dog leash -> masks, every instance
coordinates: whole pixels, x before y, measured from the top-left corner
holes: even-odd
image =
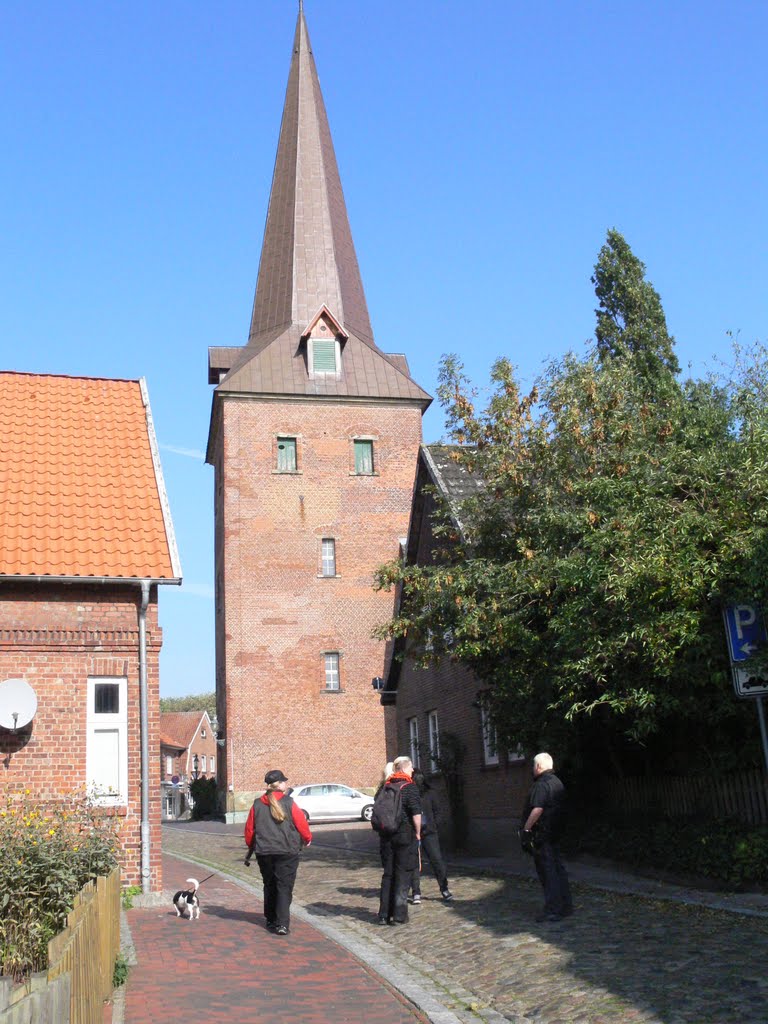
[[[214,872],[199,882],[198,884],[199,888],[203,883],[207,881],[211,878],[215,876],[216,872]]]

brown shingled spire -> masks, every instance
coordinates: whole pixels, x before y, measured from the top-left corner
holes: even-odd
[[[303,11],[300,5],[267,217],[249,338],[254,339],[272,329],[293,324],[303,328],[324,303],[346,330],[368,344],[375,344],[351,233],[330,131]]]
[[[248,341],[244,347],[209,348],[209,382],[217,385],[217,393],[325,396],[415,401],[425,409],[432,400],[411,377],[405,356],[382,353],[374,340],[328,124],[302,7],[300,5]],[[319,329],[340,342],[341,363],[336,373],[315,373],[309,364],[307,338],[320,313],[325,318]]]

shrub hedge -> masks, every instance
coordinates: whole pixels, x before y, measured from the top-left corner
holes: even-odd
[[[768,826],[749,826],[737,821],[714,822],[695,818],[654,818],[643,821],[620,818],[590,820],[588,826],[578,827],[583,818],[576,818],[563,846],[571,854],[586,853],[622,862],[638,868],[650,868],[665,872],[712,879],[736,888],[768,884]]]
[[[82,793],[69,795],[54,806],[42,807],[31,799],[29,790],[8,795],[0,814],[0,973],[21,981],[28,973],[47,969],[47,943],[65,924],[77,893],[92,878],[109,874],[117,862],[118,840],[116,818],[108,816]]]

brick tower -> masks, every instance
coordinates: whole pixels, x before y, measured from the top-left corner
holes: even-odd
[[[374,341],[325,109],[302,8],[298,17],[248,341],[243,347],[209,349],[209,382],[215,385],[207,459],[215,468],[216,645],[217,712],[224,745],[220,747],[219,779],[226,792],[228,821],[243,819],[269,768],[281,767],[293,782],[336,781],[359,787],[375,785],[387,755],[385,714],[371,681],[384,675],[389,652],[370,632],[392,613],[392,595],[372,590],[374,568],[397,556],[399,539],[407,533],[423,413],[432,399],[411,379],[404,355],[384,354]]]

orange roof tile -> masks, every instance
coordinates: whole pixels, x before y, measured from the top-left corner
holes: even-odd
[[[180,579],[175,542],[143,381],[106,379],[0,372],[0,575]]]

